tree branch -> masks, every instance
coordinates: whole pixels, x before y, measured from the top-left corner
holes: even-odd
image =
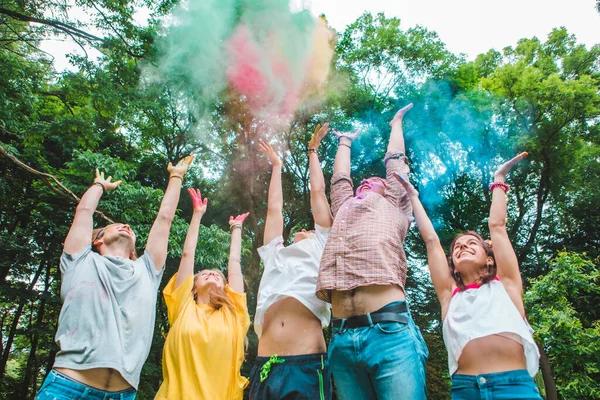
[[[18,158],[6,151],[4,147],[0,144],[0,154],[13,162],[18,166],[23,169],[39,177],[42,182],[55,193],[61,196],[70,199],[74,199],[78,203],[81,199],[67,188],[54,176],[50,174],[38,171],[19,160]],[[114,224],[115,222],[104,214],[103,212],[97,210],[94,212],[107,221]],[[53,180],[64,192],[56,188],[49,180]]]

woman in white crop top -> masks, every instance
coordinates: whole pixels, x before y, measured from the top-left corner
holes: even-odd
[[[306,399],[331,399],[332,389],[326,346],[322,328],[329,324],[331,312],[329,304],[317,298],[315,292],[320,261],[333,219],[325,192],[325,183],[317,153],[320,141],[330,131],[327,123],[322,128],[318,124],[309,146],[310,199],[316,231],[302,231],[295,234],[291,245],[285,247],[283,237],[284,225],[282,183],[282,162],[270,145],[262,142],[259,149],[271,160],[272,172],[268,194],[267,213],[264,231],[264,244],[258,251],[264,267],[257,297],[257,306],[254,323],[255,330],[259,338],[257,358],[251,371],[249,396],[251,400]]]
[[[498,168],[494,175],[495,181],[491,186],[492,198],[489,221],[491,241],[486,241],[476,232],[467,231],[455,237],[450,247],[450,256],[447,258],[436,233],[418,197],[418,193],[410,183],[396,176],[406,189],[412,204],[417,225],[427,248],[431,278],[442,308],[444,342],[448,351],[449,367],[452,378],[452,399],[542,399],[532,378],[537,373],[539,362],[539,353],[532,336],[533,332],[526,320],[522,296],[522,282],[517,259],[506,230],[506,193],[509,187],[504,183],[507,173],[528,153],[521,153]]]

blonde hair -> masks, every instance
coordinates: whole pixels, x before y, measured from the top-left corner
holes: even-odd
[[[211,307],[216,310],[220,310],[224,305],[228,310],[233,311],[235,306],[233,302],[229,296],[224,288],[218,287],[210,287],[208,292],[210,300],[208,304]],[[225,276],[220,270],[216,269],[211,269],[209,270],[203,270],[195,274],[193,282],[192,294],[195,302],[197,298],[197,294],[195,291],[195,287],[198,279],[200,275],[203,271],[213,271],[217,272],[222,279],[226,286],[228,282]]]

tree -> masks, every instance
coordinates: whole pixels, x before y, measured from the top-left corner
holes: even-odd
[[[549,273],[533,281],[525,297],[525,302],[528,313],[528,318],[535,330],[535,339],[545,347],[553,371],[561,398],[600,398],[600,321],[593,311],[593,304],[600,302],[600,274],[597,261],[592,261],[584,254],[561,252],[551,263],[551,268]]]

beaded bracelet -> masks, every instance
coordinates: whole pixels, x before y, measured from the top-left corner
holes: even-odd
[[[318,154],[317,149],[312,148],[308,148],[307,151],[308,154],[313,153]]]
[[[505,193],[508,193],[510,189],[509,185],[503,182],[495,182],[490,185],[490,191],[492,191],[497,187],[499,187],[503,189]]]

